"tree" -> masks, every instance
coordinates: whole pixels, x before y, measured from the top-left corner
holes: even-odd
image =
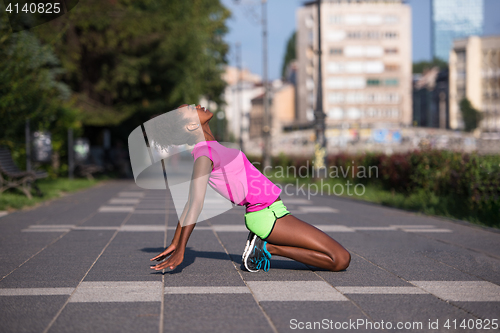
[[[66,71],[64,79],[76,93],[77,106],[83,111],[83,120],[86,125],[101,126],[122,124],[127,119],[131,126],[145,121],[155,114],[163,113],[183,103],[196,103],[201,96],[220,103],[225,84],[221,77],[228,47],[221,37],[228,31],[225,22],[230,13],[218,0],[166,1],[140,0],[121,0],[115,1],[90,0],[81,3],[66,15],[52,22],[35,28],[37,35],[48,43],[53,43]]]
[[[294,32],[291,36],[287,42],[282,68],[282,75],[283,79],[286,75],[286,72],[287,68],[291,61],[295,60],[296,58],[296,32]]]
[[[424,61],[418,62],[413,64],[413,72],[414,74],[419,73],[423,73],[427,70],[429,70],[434,67],[439,67],[440,70],[443,70],[448,69],[448,63],[440,58],[434,57],[432,61]]]
[[[471,103],[467,98],[463,98],[459,104],[464,124],[464,130],[468,132],[472,131],[478,127],[481,120],[482,116],[481,112],[474,108]]]
[[[0,18],[0,75],[0,144],[9,146],[13,148],[17,148],[24,143],[24,127],[26,119],[30,118],[33,123],[45,128],[50,127],[59,115],[66,119],[66,113],[72,115],[72,110],[66,102],[71,94],[70,88],[59,80],[62,69],[58,60],[49,45],[42,45],[36,36],[27,30],[16,33],[12,33],[7,16],[3,14]],[[0,10],[5,11],[4,5],[0,3]]]

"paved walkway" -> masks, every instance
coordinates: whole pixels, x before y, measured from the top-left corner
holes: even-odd
[[[500,318],[500,234],[480,228],[335,197],[282,197],[292,213],[329,233],[352,253],[352,264],[346,271],[335,273],[313,269],[288,259],[273,257],[270,272],[248,273],[240,269],[241,255],[247,235],[243,221],[243,209],[236,208],[197,225],[188,244],[184,263],[174,271],[163,274],[149,270],[149,258],[160,252],[172,237],[176,222],[172,204],[167,198],[166,191],[145,191],[128,181],[104,183],[97,187],[59,199],[33,210],[14,213],[0,218],[0,332],[284,332],[310,329],[318,331],[344,328],[366,332],[373,331],[465,332],[493,330],[475,330],[479,326],[493,328]]]

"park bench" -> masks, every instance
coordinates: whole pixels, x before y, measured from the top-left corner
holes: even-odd
[[[82,177],[86,177],[89,180],[94,180],[93,175],[94,173],[98,173],[103,171],[103,167],[100,166],[95,164],[77,164],[75,168],[75,170],[76,174]]]
[[[38,196],[42,196],[42,194],[35,182],[38,179],[44,178],[48,176],[47,172],[39,171],[23,171],[18,168],[13,161],[11,153],[9,149],[5,147],[0,147],[0,194],[10,188],[19,188],[29,199],[33,198],[30,192],[32,186],[36,191]]]

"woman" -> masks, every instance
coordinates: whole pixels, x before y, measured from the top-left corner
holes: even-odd
[[[183,262],[186,245],[202,209],[208,183],[223,196],[236,204],[246,206],[245,223],[250,232],[243,255],[243,266],[250,272],[269,269],[271,256],[275,255],[290,258],[305,264],[333,271],[345,270],[350,264],[350,253],[332,238],[320,230],[300,220],[289,213],[280,198],[281,190],[254,167],[241,151],[224,147],[216,141],[209,127],[209,122],[214,114],[199,105],[195,107],[183,104],[179,109],[169,112],[169,122],[156,121],[154,131],[161,134],[155,138],[155,143],[160,147],[184,144],[195,145],[192,153],[195,159],[188,200],[182,213],[171,244],[151,261],[163,261],[150,268],[157,270],[169,268],[174,269]]]

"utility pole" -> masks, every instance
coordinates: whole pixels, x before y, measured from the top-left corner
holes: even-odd
[[[237,76],[237,105],[238,109],[237,110],[240,117],[240,135],[239,140],[241,152],[244,150],[244,142],[243,138],[244,132],[244,126],[245,114],[242,105],[242,60],[241,45],[238,41],[235,46],[236,46],[236,50]]]
[[[263,46],[263,76],[264,96],[263,107],[264,105],[263,134],[264,147],[263,152],[263,167],[271,167],[271,153],[272,155],[271,146],[271,126],[269,104],[268,74],[268,50],[267,11],[267,0],[262,0],[262,23],[263,33],[262,31],[263,39],[262,38]]]
[[[323,110],[323,98],[322,75],[322,59],[321,36],[321,0],[317,0],[317,11],[318,33],[318,69],[317,94],[316,109],[314,113],[315,117],[315,131],[316,137],[314,166],[318,171],[317,175],[319,176],[319,170],[323,168],[326,175],[326,166],[325,162],[326,154],[325,122],[325,114]]]

